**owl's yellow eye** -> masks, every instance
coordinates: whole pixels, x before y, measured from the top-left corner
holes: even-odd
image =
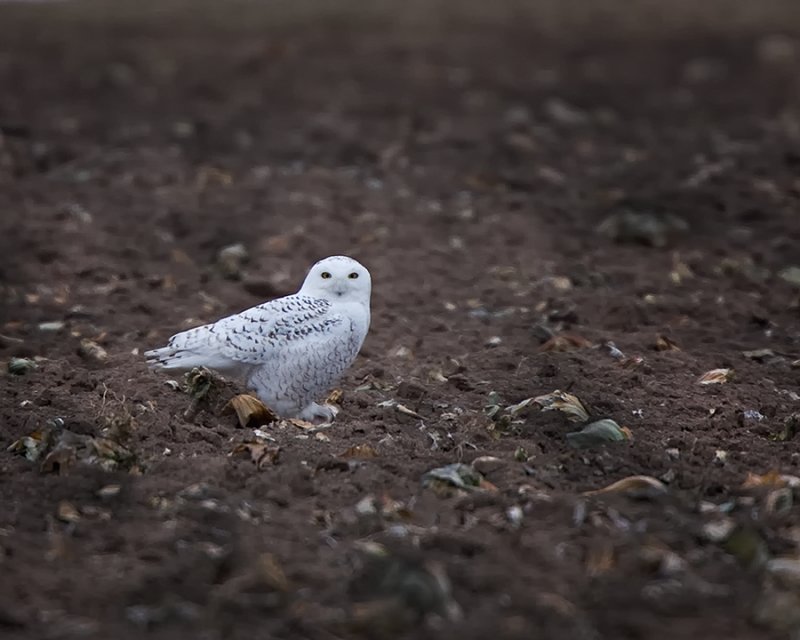
[[[354,272],[353,272],[348,275],[348,278],[352,279],[356,279],[359,277],[358,273]]]
[[[328,279],[332,277],[330,273],[326,271],[324,272],[322,272],[321,277],[324,279]]]

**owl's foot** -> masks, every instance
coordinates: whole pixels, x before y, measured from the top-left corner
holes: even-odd
[[[302,410],[298,416],[301,419],[315,424],[332,423],[339,411],[339,408],[330,404],[321,405],[313,402]]]

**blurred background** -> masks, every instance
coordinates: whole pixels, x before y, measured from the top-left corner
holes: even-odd
[[[739,501],[744,481],[769,485],[768,470],[798,475],[796,445],[800,366],[800,4],[795,0],[411,0],[137,1],[63,0],[56,2],[0,2],[0,357],[17,368],[0,379],[0,633],[5,637],[139,637],[146,628],[154,638],[361,637],[664,638],[696,637],[775,638],[799,625],[800,593],[790,585],[779,596],[762,563],[755,573],[748,561],[797,554],[798,514],[785,495]],[[324,439],[275,429],[281,457],[263,468],[230,452],[246,431],[207,411],[195,424],[183,418],[188,398],[146,369],[141,354],[176,332],[296,290],[312,262],[338,252],[352,255],[371,269],[374,320],[361,356],[344,381],[343,416]],[[448,574],[453,589],[385,621],[380,608],[351,607],[353,594],[373,593],[348,560],[366,536],[420,555],[426,578]],[[4,449],[57,418],[75,433],[93,437],[121,415],[139,470],[104,472],[86,464],[60,476]],[[533,411],[505,428],[485,413],[559,388],[578,395],[596,418],[616,419],[634,438],[580,452],[566,441],[571,426],[553,412]],[[433,494],[419,480],[431,469],[480,457],[495,492],[477,497]],[[618,501],[589,508],[581,494],[633,475],[652,475],[664,501]],[[371,446],[376,456],[356,463],[339,454]],[[738,549],[726,545],[738,522],[748,526]],[[464,615],[435,619],[457,601]],[[715,385],[700,386],[700,375],[717,370]],[[709,512],[723,524],[708,530]]]

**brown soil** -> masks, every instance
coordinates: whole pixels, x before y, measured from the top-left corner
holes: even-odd
[[[747,472],[800,474],[796,440],[779,437],[800,407],[799,289],[778,274],[800,263],[800,41],[774,36],[793,14],[732,15],[709,22],[670,2],[672,21],[633,8],[580,24],[550,7],[543,19],[492,2],[476,21],[441,2],[425,22],[400,13],[272,15],[180,7],[110,15],[91,5],[0,5],[0,273],[0,358],[40,357],[37,370],[0,379],[0,635],[8,638],[220,638],[589,638],[782,637],[754,619],[764,587],[764,566],[702,534],[713,504],[733,507],[730,517],[772,557],[798,553],[799,508],[770,510],[741,496]],[[251,435],[231,417],[203,410],[192,423],[182,418],[190,399],[145,367],[141,353],[179,330],[295,290],[312,261],[338,252],[356,256],[374,275],[373,325],[359,360],[343,382],[342,412],[325,439],[291,426],[269,428],[280,457],[258,469],[248,457],[228,454]],[[128,421],[137,474],[78,463],[51,474],[5,447],[58,417],[73,432],[94,436],[112,422]],[[448,576],[462,616],[376,610],[375,589],[358,567],[365,541],[381,542],[408,567],[436,566]],[[629,442],[577,451],[564,436],[576,428],[555,412],[528,411],[519,423],[499,427],[483,414],[492,390],[509,404],[558,389],[578,395],[596,418],[612,418],[634,434]],[[622,211],[678,216],[689,224],[656,247],[598,233],[599,222]],[[443,495],[420,483],[426,470],[483,455],[501,459],[486,477],[498,490]],[[650,499],[581,496],[636,473],[663,479],[669,491]],[[610,340],[630,359],[621,363],[605,347],[543,352],[539,347],[552,331],[577,334],[599,346]],[[250,252],[241,280],[223,278],[215,260],[220,248],[240,241]],[[357,515],[355,505],[370,493],[406,503],[398,518]],[[698,376],[715,367],[736,370],[727,384],[698,386]],[[105,363],[78,355],[84,337],[108,350]],[[339,454],[366,443],[378,454],[358,463]],[[656,351],[657,336],[668,336],[681,350]],[[777,354],[758,361],[742,353],[765,347]],[[394,399],[421,417],[403,414],[386,402]],[[518,526],[507,514],[522,508]]]

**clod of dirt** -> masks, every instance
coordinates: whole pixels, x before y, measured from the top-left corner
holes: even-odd
[[[680,351],[680,348],[673,340],[666,336],[662,335],[658,335],[655,343],[654,347],[656,351]]]
[[[608,572],[615,566],[616,562],[613,544],[608,540],[604,539],[591,544],[587,550],[585,561],[585,569],[587,574],[591,577],[596,577]]]
[[[538,348],[538,352],[564,352],[589,348],[593,346],[590,341],[577,334],[562,333],[554,336],[549,339]]]
[[[748,255],[734,257],[726,257],[721,260],[715,272],[721,275],[734,276],[739,276],[752,283],[758,283],[766,281],[771,275],[770,270],[763,266],[756,263],[752,256]]]
[[[135,462],[135,455],[130,449],[112,438],[77,434],[66,429],[59,423],[52,423],[46,427],[14,442],[7,450],[23,454],[31,461],[42,459],[40,471],[44,473],[55,472],[63,474],[72,466],[77,463],[96,465],[106,470],[131,469]]]
[[[8,371],[11,375],[22,376],[33,370],[38,366],[34,360],[26,358],[11,358],[8,363],[7,367]]]
[[[795,558],[776,558],[768,560],[764,567],[764,576],[762,584],[762,591],[754,607],[753,616],[757,623],[776,631],[786,633],[796,631],[800,626],[800,562]]]
[[[257,398],[248,394],[240,394],[235,396],[227,403],[223,409],[223,414],[228,413],[235,412],[240,426],[244,428],[254,428],[269,424],[278,420],[278,415]]]
[[[787,417],[784,421],[782,431],[775,436],[776,441],[787,441],[792,440],[800,429],[800,413],[796,413]]]
[[[571,446],[577,448],[593,448],[605,444],[625,441],[631,439],[632,435],[629,429],[625,427],[620,427],[614,420],[608,419],[603,419],[588,425],[579,431],[567,433],[566,438]]]
[[[733,369],[726,368],[717,369],[711,370],[703,374],[698,380],[698,384],[704,385],[721,384],[728,382],[733,378],[734,373]]]
[[[350,581],[349,592],[359,602],[353,607],[350,622],[354,627],[380,637],[389,636],[420,622],[430,614],[436,614],[452,621],[460,620],[463,614],[460,607],[453,597],[450,582],[441,564],[434,562],[426,562],[414,557],[393,553],[378,543],[368,543],[361,545],[358,571]]]
[[[213,413],[221,413],[228,402],[223,400],[226,391],[230,391],[231,387],[230,383],[217,374],[204,367],[195,367],[184,375],[183,391],[191,397],[191,401],[184,413],[184,418],[188,421],[192,421],[201,409],[206,409]]]
[[[268,465],[273,465],[277,464],[281,448],[277,446],[271,446],[263,442],[258,441],[256,442],[247,442],[236,445],[229,455],[233,456],[239,454],[244,453],[248,454],[251,460],[259,471]]]
[[[744,351],[743,350],[742,354],[745,358],[761,362],[768,359],[772,358],[776,355],[772,349],[766,348],[754,350]]]
[[[558,390],[554,392],[533,398],[532,402],[539,405],[542,411],[547,411],[556,410],[564,413],[569,421],[579,423],[586,422],[589,418],[589,414],[577,396]]]
[[[496,493],[497,488],[492,484],[484,479],[482,474],[469,465],[461,463],[454,463],[426,472],[422,478],[423,486],[445,494],[451,494],[453,488],[465,491],[483,490]]]
[[[742,565],[753,568],[762,566],[768,560],[769,555],[766,543],[760,534],[751,528],[740,527],[735,530],[724,542],[722,546],[724,550],[734,556]]]
[[[355,512],[360,516],[378,516],[390,520],[410,520],[413,514],[410,509],[405,503],[394,500],[385,494],[379,497],[369,494],[358,501],[354,508]]]
[[[377,451],[369,444],[361,444],[357,445],[354,445],[338,455],[338,457],[346,459],[372,459],[377,457],[378,455]]]
[[[667,493],[668,489],[666,485],[657,479],[650,476],[637,475],[628,477],[620,480],[600,489],[584,492],[583,495],[590,496],[616,493],[639,499],[650,499]]]
[[[249,260],[249,254],[245,246],[241,243],[237,243],[223,248],[218,252],[217,261],[218,267],[224,278],[232,280],[237,280],[241,279],[243,266]]]
[[[545,104],[545,109],[548,116],[555,122],[562,125],[575,126],[585,124],[589,119],[587,113],[579,109],[559,98],[553,97],[548,100]]]
[[[619,243],[636,243],[657,248],[663,248],[680,235],[686,233],[689,229],[688,223],[680,217],[670,214],[642,213],[630,211],[622,211],[609,216],[598,226],[597,232]]]
[[[502,468],[506,466],[506,462],[502,459],[494,456],[479,456],[472,461],[471,466],[480,473],[485,475]]]

